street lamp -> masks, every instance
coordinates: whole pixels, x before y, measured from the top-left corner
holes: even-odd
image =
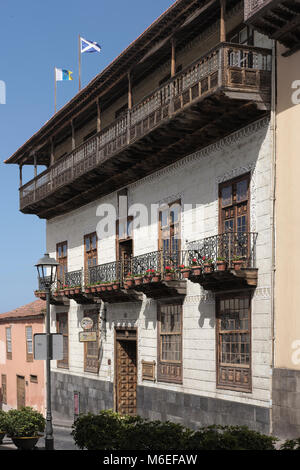
[[[51,359],[50,326],[50,294],[51,286],[55,281],[57,270],[57,266],[60,264],[54,259],[49,257],[49,254],[46,253],[43,258],[40,259],[35,266],[36,266],[38,272],[39,286],[45,290],[46,294],[46,344],[47,348],[46,365],[46,388],[47,402],[46,427],[45,446],[46,450],[53,450],[54,448],[53,429],[52,424],[51,401],[51,374],[50,363]]]

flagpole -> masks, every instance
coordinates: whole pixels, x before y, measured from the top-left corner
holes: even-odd
[[[56,90],[57,86],[56,81],[56,66],[54,69],[54,75],[55,89],[55,114],[56,112]]]
[[[78,50],[79,66],[79,92],[81,89],[81,49],[80,45],[81,47],[80,40],[80,34],[78,37]]]

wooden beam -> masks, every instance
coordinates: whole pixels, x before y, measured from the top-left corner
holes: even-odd
[[[175,38],[172,38],[171,41],[171,77],[175,77],[174,76],[176,72],[176,42]]]
[[[74,120],[72,119],[71,120],[72,139],[72,150],[75,150],[76,146],[75,135]]]
[[[22,182],[22,170],[23,166],[21,163],[19,166],[19,187],[22,187],[23,183]]]
[[[101,128],[101,113],[100,100],[98,97],[97,102],[97,132],[100,132]]]
[[[225,22],[226,6],[226,0],[220,0],[220,42],[225,42],[226,40],[226,26]]]
[[[50,142],[51,149],[50,152],[51,150],[50,159],[50,165],[51,167],[54,163],[54,141],[53,137],[51,137]]]

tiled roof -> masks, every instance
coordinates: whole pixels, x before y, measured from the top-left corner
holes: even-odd
[[[44,300],[38,299],[38,300],[17,308],[9,312],[2,313],[2,315],[0,312],[0,322],[4,320],[11,319],[21,318],[35,316],[43,315],[45,312],[46,307],[46,303]]]

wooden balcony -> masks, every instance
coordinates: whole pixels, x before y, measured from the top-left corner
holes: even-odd
[[[272,39],[277,40],[281,43],[288,49],[283,55],[286,56],[290,55],[300,49],[300,3],[296,0],[245,0],[244,5],[244,14],[245,22],[253,27],[260,32]]]
[[[49,218],[65,213],[141,178],[152,172],[169,164],[200,148],[204,147],[266,114],[269,110],[271,74],[271,50],[247,46],[222,43],[178,74],[130,109],[127,113],[70,153],[57,161],[48,169],[20,188],[20,210],[25,213],[37,214],[40,218]]]

